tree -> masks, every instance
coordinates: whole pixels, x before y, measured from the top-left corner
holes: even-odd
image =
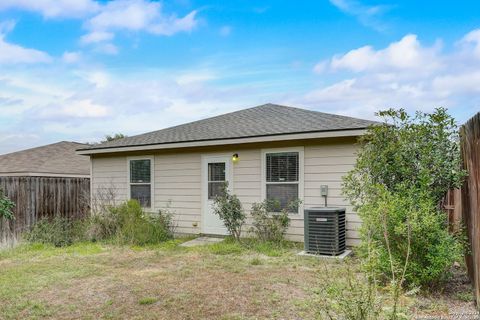
[[[355,207],[363,221],[361,233],[363,242],[359,249],[364,258],[369,254],[375,253],[376,259],[369,258],[368,267],[373,269],[385,280],[394,281],[394,286],[410,285],[431,286],[445,279],[453,262],[461,257],[462,245],[456,236],[448,233],[446,215],[439,206],[440,201],[449,189],[459,187],[465,175],[461,167],[458,132],[454,119],[442,107],[430,114],[418,112],[413,116],[408,115],[403,109],[382,111],[377,114],[384,118],[384,123],[369,128],[367,134],[361,138],[357,161],[354,168],[344,179],[343,192]]]
[[[127,137],[127,136],[121,133],[116,133],[113,135],[106,135],[104,140],[101,141],[101,143],[103,143],[117,140],[122,139]]]

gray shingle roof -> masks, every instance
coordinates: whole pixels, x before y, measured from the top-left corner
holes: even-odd
[[[51,174],[58,175],[90,175],[90,161],[88,157],[76,154],[76,149],[89,147],[88,145],[74,142],[64,141],[43,146],[6,154],[0,156],[0,174],[4,175],[9,174],[23,174],[27,175],[33,173],[45,175]]]
[[[124,147],[172,143],[240,138],[310,132],[333,131],[355,129],[363,129],[377,122],[372,121],[302,109],[272,104],[267,104],[255,107],[221,115],[148,133],[133,136],[92,146],[87,149],[98,149],[118,147]]]

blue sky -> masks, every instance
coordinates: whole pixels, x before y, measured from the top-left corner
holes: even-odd
[[[309,1],[227,1],[189,0],[159,1],[137,0],[102,1],[86,0],[0,0],[0,154],[62,140],[97,141],[105,135],[120,132],[130,135],[158,129],[268,102],[304,107],[308,109],[373,119],[376,111],[391,107],[428,111],[444,105],[461,124],[480,109],[480,1],[402,1],[325,0]]]

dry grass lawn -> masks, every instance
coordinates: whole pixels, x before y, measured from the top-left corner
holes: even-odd
[[[318,260],[295,256],[296,248],[280,249],[259,245],[251,249],[246,249],[232,243],[220,243],[203,247],[187,248],[179,247],[176,240],[159,246],[144,248],[121,247],[111,245],[86,243],[64,248],[55,248],[43,245],[26,245],[9,251],[0,251],[0,319],[33,319],[40,318],[65,319],[315,319],[315,288],[319,286],[317,272],[321,269]],[[432,312],[449,313],[448,303],[438,305],[440,301],[438,297],[430,299],[437,304]],[[428,297],[419,300],[427,311],[432,308]],[[414,300],[411,306],[416,310],[421,307]]]

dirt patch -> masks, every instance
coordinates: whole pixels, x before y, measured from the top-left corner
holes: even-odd
[[[419,317],[433,316],[440,317],[446,317],[454,319],[479,319],[480,315],[475,308],[474,298],[472,286],[464,268],[459,266],[457,266],[452,268],[453,277],[447,283],[442,291],[436,291],[430,294],[419,295],[417,300],[412,309],[412,313]]]
[[[202,257],[197,254],[189,254],[173,257],[158,257],[147,255],[131,260],[128,254],[116,258],[125,260],[115,262],[111,272],[102,276],[72,281],[68,286],[54,287],[40,293],[33,298],[40,298],[49,303],[59,317],[81,318],[87,315],[93,317],[108,314],[113,317],[183,319],[223,319],[227,316],[253,318],[275,318],[277,314],[289,319],[297,318],[300,313],[305,313],[293,302],[309,298],[310,292],[307,288],[313,282],[314,274],[309,270],[293,270],[289,267],[283,268],[273,265],[249,266],[250,257],[236,257],[234,264],[229,264],[228,257]],[[157,302],[147,305],[140,305],[139,301],[146,296]],[[210,259],[223,261],[219,264],[211,263]],[[71,302],[77,302],[73,307]]]

